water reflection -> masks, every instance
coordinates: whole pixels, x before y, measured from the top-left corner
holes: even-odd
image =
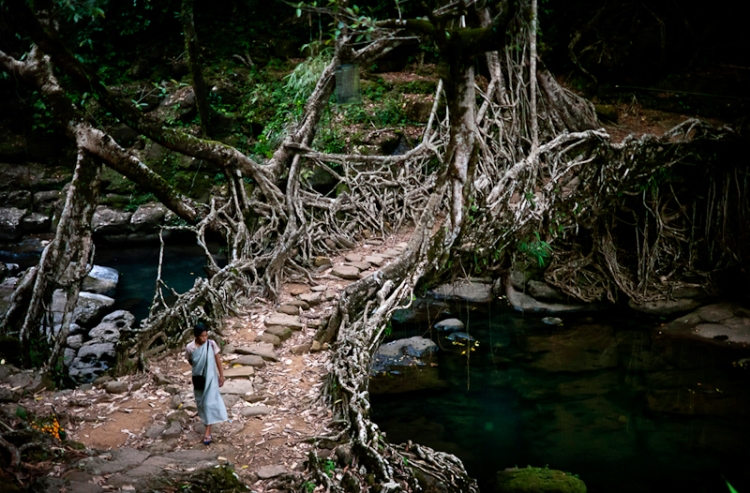
[[[137,322],[146,317],[154,295],[159,256],[159,247],[152,245],[146,246],[132,246],[125,249],[106,248],[102,247],[97,249],[95,263],[101,265],[117,269],[120,273],[120,281],[117,288],[115,309],[124,309],[134,313]],[[162,270],[162,277],[167,284],[178,293],[182,293],[193,287],[196,277],[207,277],[203,270],[205,263],[205,256],[201,248],[194,244],[168,244],[165,248]],[[164,289],[165,299],[171,294]]]
[[[481,342],[478,351],[462,354],[432,333],[426,325],[395,326],[394,338],[418,335],[432,336],[444,350],[438,353],[439,376],[448,386],[447,390],[373,395],[373,417],[394,443],[411,440],[458,455],[487,492],[496,471],[517,465],[549,466],[579,474],[592,492],[649,491],[727,492],[722,474],[740,491],[750,491],[750,471],[745,470],[750,451],[750,372],[732,367],[731,362],[750,355],[750,349],[660,335],[653,321],[635,319],[631,314],[610,314],[593,319],[566,317],[563,327],[545,326],[537,316],[522,315],[497,305],[484,312],[454,305],[451,312],[466,323],[469,332]]]

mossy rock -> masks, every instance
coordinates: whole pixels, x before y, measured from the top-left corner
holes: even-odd
[[[593,107],[595,107],[595,111],[597,115],[600,119],[616,123],[618,121],[619,113],[617,107],[613,105],[598,104]]]
[[[132,182],[120,173],[107,167],[104,167],[101,172],[102,192],[121,195],[128,195],[134,192],[135,186]]]
[[[496,493],[586,493],[587,489],[583,481],[563,471],[551,469],[528,467],[524,469],[513,468],[498,472],[496,476]]]

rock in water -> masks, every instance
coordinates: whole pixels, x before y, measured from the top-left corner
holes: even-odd
[[[552,469],[528,467],[524,469],[513,468],[498,472],[496,478],[496,493],[586,493],[587,489],[583,481],[565,472]]]

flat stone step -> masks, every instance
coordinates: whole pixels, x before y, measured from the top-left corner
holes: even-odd
[[[352,254],[352,253],[345,255],[344,259],[348,262],[356,263],[362,261],[362,256],[358,254]]]
[[[364,271],[369,269],[373,266],[369,263],[365,262],[348,262],[346,265],[352,266],[357,268],[362,271]]]
[[[277,310],[278,313],[290,315],[294,316],[299,315],[300,309],[300,307],[289,304],[284,304],[286,305],[281,305]]]
[[[246,346],[236,348],[235,352],[239,354],[252,355],[256,355],[261,357],[267,360],[278,361],[279,359],[274,350],[272,344],[263,343],[259,343],[253,344]]]
[[[301,309],[302,310],[309,310],[310,306],[308,303],[302,300],[293,300],[288,303],[288,305],[295,306]]]
[[[305,302],[311,307],[320,304],[323,300],[323,296],[321,292],[313,292],[309,293],[303,294],[299,296],[300,300]]]
[[[279,338],[282,342],[288,340],[292,335],[292,330],[287,327],[279,326],[271,326],[267,327],[264,333],[268,333],[273,335]]]
[[[253,376],[255,372],[254,368],[250,366],[242,366],[235,368],[231,368],[224,370],[224,377],[228,379],[231,378],[241,378],[246,377]]]
[[[383,252],[382,255],[386,256],[395,257],[399,256],[401,253],[402,252],[396,249],[388,249]]]
[[[243,396],[245,395],[249,395],[254,393],[252,382],[248,379],[233,379],[225,382],[225,384],[219,389],[221,394],[234,394]]]
[[[327,289],[328,289],[326,285],[317,285],[310,288],[312,292],[321,292],[326,290]]]
[[[262,405],[255,406],[245,407],[241,410],[241,415],[244,417],[249,417],[265,415],[270,414],[272,410],[270,407]]]
[[[379,255],[370,255],[364,257],[364,262],[366,262],[379,267],[386,263],[387,259]]]
[[[342,265],[335,265],[332,269],[331,274],[337,277],[348,280],[356,280],[360,279],[360,274],[359,276],[360,269],[352,266]]]
[[[275,326],[273,325],[288,327],[293,330],[300,330],[305,326],[300,320],[299,316],[285,314],[283,313],[275,313],[266,318],[264,322],[266,327]]]
[[[257,368],[263,367],[265,364],[263,357],[251,354],[248,354],[236,359],[231,361],[231,365],[244,366],[259,367]]]
[[[271,333],[266,330],[265,332],[257,336],[256,340],[260,342],[272,344],[275,348],[281,345],[282,341],[279,337]]]

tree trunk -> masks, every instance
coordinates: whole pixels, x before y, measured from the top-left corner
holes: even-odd
[[[203,76],[200,60],[198,40],[194,22],[193,7],[194,3],[193,0],[182,0],[181,14],[181,18],[183,26],[185,45],[198,112],[200,119],[203,136],[212,137],[212,123],[210,107],[208,101],[208,90],[206,82]]]

